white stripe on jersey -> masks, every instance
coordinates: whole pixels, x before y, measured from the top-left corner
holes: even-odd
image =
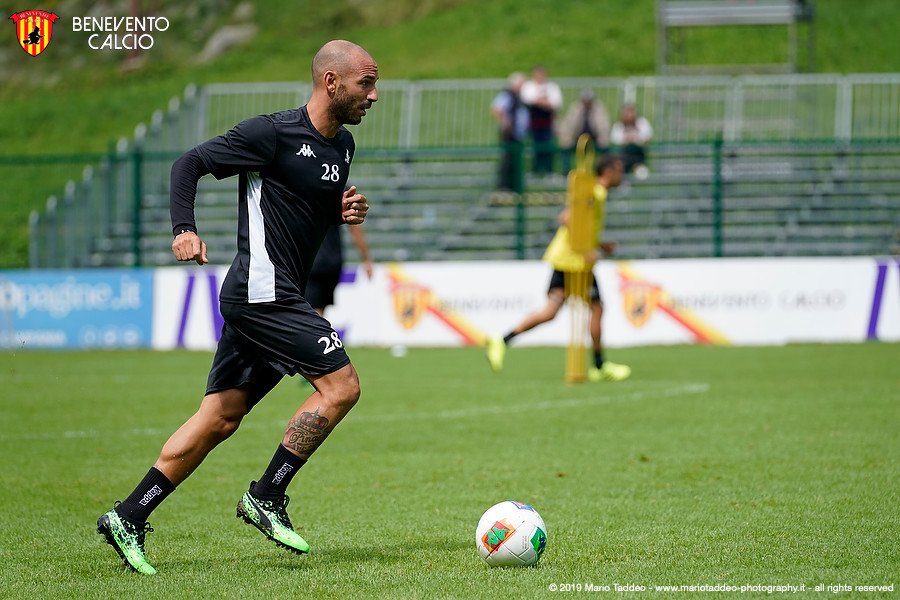
[[[265,241],[265,224],[260,204],[261,196],[262,180],[258,172],[247,172],[247,196],[249,231],[250,261],[248,277],[248,303],[270,302],[276,300],[275,289],[275,269],[266,250]]]

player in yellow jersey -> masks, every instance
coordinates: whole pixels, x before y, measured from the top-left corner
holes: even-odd
[[[596,167],[597,176],[594,191],[596,203],[596,229],[598,237],[596,249],[586,255],[572,250],[569,233],[569,210],[564,210],[559,217],[560,226],[545,252],[543,259],[554,267],[549,286],[547,304],[541,309],[527,316],[506,336],[489,338],[487,342],[487,356],[492,369],[499,372],[502,368],[507,346],[513,338],[555,318],[566,299],[564,279],[564,271],[579,271],[589,267],[603,256],[613,254],[616,243],[601,241],[605,214],[605,205],[609,191],[621,183],[624,171],[622,159],[612,153],[602,156]],[[594,365],[588,369],[588,380],[593,381],[622,381],[631,375],[630,367],[605,360],[601,338],[603,305],[596,277],[592,275],[590,285],[590,331],[594,356]]]

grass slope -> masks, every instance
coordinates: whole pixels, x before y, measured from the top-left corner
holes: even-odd
[[[0,519],[0,586],[4,596],[26,598],[551,598],[550,584],[641,585],[895,585],[900,554],[897,481],[900,477],[895,344],[862,344],[740,348],[677,347],[616,350],[613,359],[632,364],[636,376],[622,384],[564,385],[561,349],[511,349],[504,373],[490,374],[480,351],[472,349],[411,349],[406,359],[394,359],[382,348],[351,351],[362,380],[364,398],[292,483],[290,515],[313,549],[303,558],[281,551],[233,516],[236,499],[265,466],[291,413],[310,388],[286,379],[151,518],[156,531],[148,536],[148,558],[160,571],[153,579],[128,573],[94,531],[96,517],[129,492],[155,458],[163,441],[197,406],[211,357],[208,353],[101,352],[0,354],[0,403],[6,425],[0,435],[0,502],[7,508]],[[510,498],[526,501],[540,510],[549,530],[548,549],[536,569],[490,570],[479,560],[474,547],[474,527],[481,513],[495,502]],[[653,597],[680,598],[685,594],[659,592]],[[891,597],[877,591],[852,597]]]

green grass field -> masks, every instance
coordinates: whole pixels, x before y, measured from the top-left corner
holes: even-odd
[[[303,558],[282,551],[233,516],[237,499],[268,463],[290,415],[310,388],[286,379],[245,420],[239,432],[213,452],[200,469],[152,515],[146,553],[159,572],[154,578],[128,572],[95,530],[96,518],[129,492],[153,462],[164,440],[197,407],[212,354],[191,352],[1,353],[0,358],[2,482],[0,489],[0,597],[9,598],[532,598],[585,595],[550,591],[550,585],[608,585],[617,597],[688,598],[710,594],[650,591],[660,585],[807,586],[806,598],[836,594],[808,592],[816,585],[893,585],[894,592],[846,592],[836,597],[894,597],[900,589],[900,464],[898,344],[852,345],[796,345],[772,348],[657,347],[612,350],[611,358],[633,365],[634,378],[619,384],[564,385],[562,349],[512,348],[503,373],[493,375],[476,349],[411,349],[406,358],[394,358],[384,349],[351,350],[364,390],[359,404],[292,483],[289,513],[313,551]],[[489,569],[475,553],[474,527],[484,509],[505,498],[528,502],[542,514],[549,531],[548,549],[535,569]],[[647,592],[617,593],[614,586],[647,586]],[[741,597],[780,596],[757,590]]]

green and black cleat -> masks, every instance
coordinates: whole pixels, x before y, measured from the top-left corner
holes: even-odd
[[[114,510],[110,510],[99,518],[97,522],[97,532],[105,537],[107,543],[111,545],[122,559],[125,565],[134,571],[147,575],[153,575],[157,570],[146,561],[144,547],[145,533],[154,531],[147,522],[137,523],[128,519],[120,517]]]
[[[276,500],[264,500],[256,498],[248,489],[238,503],[236,510],[236,516],[243,519],[246,523],[254,526],[279,545],[298,554],[304,554],[309,552],[310,548],[307,542],[295,532],[286,510],[290,498],[286,495]]]

